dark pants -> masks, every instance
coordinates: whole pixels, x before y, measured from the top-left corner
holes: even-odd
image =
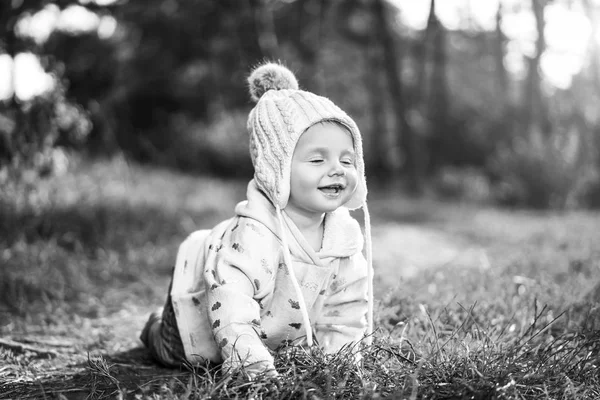
[[[166,366],[173,367],[181,366],[185,359],[185,354],[179,331],[177,325],[175,313],[172,305],[170,291],[171,293],[172,280],[169,286],[167,299],[162,309],[151,314],[140,336],[141,340],[148,349],[155,360]]]

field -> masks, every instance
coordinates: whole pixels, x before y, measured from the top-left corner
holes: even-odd
[[[71,399],[100,398],[175,399],[202,398],[279,398],[536,399],[600,399],[600,213],[578,211],[544,212],[499,209],[487,205],[408,198],[394,188],[371,188],[368,205],[372,215],[376,278],[376,332],[373,346],[365,349],[349,348],[333,356],[293,349],[277,357],[280,379],[261,379],[250,384],[242,376],[222,377],[217,367],[172,369],[160,368],[149,359],[137,337],[149,313],[163,304],[178,244],[193,230],[209,227],[232,214],[233,206],[244,197],[246,182],[192,176],[129,164],[119,158],[110,161],[73,163],[66,174],[19,187],[3,183],[0,204],[0,398],[46,398]],[[360,367],[351,362],[355,351],[364,353]]]

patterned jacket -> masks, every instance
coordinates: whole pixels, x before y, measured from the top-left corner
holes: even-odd
[[[285,265],[282,246],[274,207],[251,180],[248,186],[247,199],[236,206],[236,216],[219,224],[212,231],[198,231],[200,249],[182,243],[178,256],[172,294],[173,304],[187,359],[191,362],[207,359],[224,363],[225,368],[245,367],[249,371],[258,372],[274,368],[272,352],[287,344],[302,344],[305,337],[301,308],[289,275],[293,272],[301,289],[315,339],[325,352],[335,352],[345,345],[360,340],[365,332],[367,307],[367,264],[362,254],[363,238],[358,222],[343,207],[325,216],[324,233],[321,251],[315,252],[308,244],[292,221],[283,213],[286,235],[292,262],[291,268]]]

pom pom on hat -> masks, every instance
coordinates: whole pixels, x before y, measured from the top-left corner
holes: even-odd
[[[299,87],[298,82],[294,74],[286,67],[280,64],[270,62],[260,66],[253,70],[248,79],[250,96],[255,103],[261,98],[263,94],[270,90],[276,90],[289,89],[298,90]]]

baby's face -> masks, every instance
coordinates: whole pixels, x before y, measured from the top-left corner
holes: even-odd
[[[356,155],[355,155],[352,137],[348,131],[336,123],[327,122],[317,124],[311,127],[300,137],[293,154],[291,169],[290,197],[287,207],[303,214],[309,213],[320,214],[333,211],[348,202],[356,189],[357,185]]]

